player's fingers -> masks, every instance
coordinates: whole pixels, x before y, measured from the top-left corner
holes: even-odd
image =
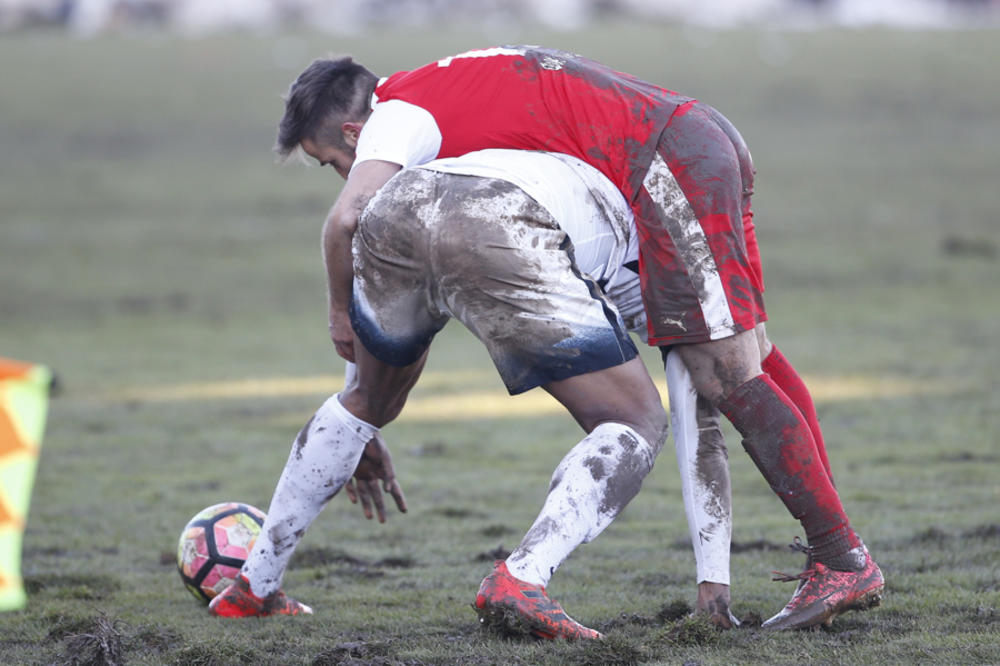
[[[400,512],[405,513],[407,512],[407,503],[402,489],[399,483],[394,478],[390,481],[385,481],[385,490],[391,494],[395,501],[396,505]]]
[[[372,501],[369,490],[365,481],[358,480],[357,487],[358,492],[361,502],[364,514],[367,519],[371,520],[373,516],[372,505]]]
[[[349,479],[344,487],[346,493],[349,499],[352,504],[358,504],[358,499],[357,494],[354,486],[353,479]]]
[[[377,480],[373,480],[368,483],[369,487],[369,492],[375,507],[379,523],[384,523],[386,520],[385,506],[382,492],[378,484]]]

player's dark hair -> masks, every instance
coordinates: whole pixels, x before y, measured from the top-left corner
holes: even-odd
[[[340,122],[351,120],[364,121],[370,112],[370,100],[378,79],[374,74],[348,56],[316,60],[303,71],[291,85],[285,98],[285,111],[279,125],[275,150],[281,158],[286,158],[305,139],[321,139],[338,147],[345,147],[339,128]],[[336,128],[330,127],[330,120],[335,121]]]

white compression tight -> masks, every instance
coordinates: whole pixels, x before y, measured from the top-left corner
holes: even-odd
[[[254,594],[263,597],[279,589],[285,570],[293,552],[306,530],[333,496],[352,477],[365,446],[378,432],[377,428],[355,417],[342,406],[337,394],[327,400],[299,433],[274,492],[262,530],[242,571],[249,581]]]
[[[682,484],[683,499],[696,562],[697,582],[730,583],[730,553],[732,526],[731,492],[727,451],[721,429],[720,413],[705,400],[698,398],[688,370],[677,353],[669,353],[665,363],[670,409],[671,423]]]
[[[632,428],[620,423],[602,423],[565,455],[553,474],[548,495],[540,514],[519,545],[506,561],[509,571],[514,577],[533,584],[545,586],[556,569],[577,546],[590,541],[604,530],[639,490],[642,480],[651,469],[660,443],[650,444]]]

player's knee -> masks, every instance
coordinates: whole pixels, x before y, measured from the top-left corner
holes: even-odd
[[[376,395],[365,387],[357,383],[341,393],[341,402],[344,407],[357,418],[380,429],[395,419],[401,411],[405,403],[406,396],[394,396]]]
[[[663,412],[663,419],[651,419],[644,429],[646,432],[638,431],[641,436],[640,445],[641,449],[635,459],[643,461],[640,471],[643,477],[649,473],[666,440],[669,420],[661,406],[660,412]]]
[[[748,330],[729,337],[704,343],[676,345],[675,349],[690,372],[693,383],[697,393],[716,406],[738,387],[761,373],[759,348],[755,331]]]
[[[650,447],[653,457],[661,450],[667,438],[669,426],[669,417],[663,406],[658,393],[653,389],[649,394],[641,397],[637,396],[628,415],[618,419],[622,422],[630,426],[644,441]]]
[[[649,422],[646,428],[648,432],[647,438],[651,447],[654,449],[654,453],[658,453],[662,448],[667,438],[669,427],[669,417],[662,404],[658,403],[655,407],[650,407]]]
[[[641,399],[637,402],[639,419],[638,421],[640,434],[647,439],[657,452],[663,445],[667,437],[669,424],[669,416],[663,405],[660,393],[650,384],[649,389],[643,392]]]
[[[773,348],[773,344],[768,337],[766,331],[764,322],[762,322],[756,326],[754,330],[758,345],[761,359],[765,359],[771,352]]]

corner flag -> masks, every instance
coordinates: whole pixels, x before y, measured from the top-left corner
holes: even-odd
[[[45,424],[51,375],[50,370],[43,366],[17,362],[0,357],[0,611],[21,609],[27,602],[21,579],[21,550],[23,533]]]

